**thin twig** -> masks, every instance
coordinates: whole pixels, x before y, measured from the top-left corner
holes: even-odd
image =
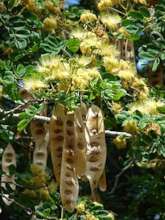
[[[132,161],[126,166],[116,175],[114,184],[112,188],[112,189],[109,194],[112,195],[110,194],[114,194],[117,188],[120,177],[132,166],[134,162]]]
[[[61,216],[60,220],[63,220],[64,214],[64,209],[62,205],[61,210]]]
[[[15,185],[15,186],[20,188],[25,189],[37,190],[38,189],[47,187],[47,185],[45,184],[35,187],[33,186],[22,185],[15,182],[3,181],[1,181],[1,185],[3,183],[7,184],[11,184]]]

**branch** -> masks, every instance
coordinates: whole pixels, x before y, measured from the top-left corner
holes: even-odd
[[[112,189],[109,194],[112,195],[110,194],[114,194],[114,192],[115,192],[118,185],[119,180],[122,175],[132,166],[134,162],[132,161],[126,166],[116,175],[114,184],[112,188]]]
[[[105,130],[105,132],[106,136],[110,136],[114,137],[115,136],[122,135],[130,138],[131,137],[133,136],[129,133],[125,132],[121,132],[115,131]],[[45,122],[50,122],[50,117],[42,116],[39,115],[35,115],[33,119],[38,120]],[[17,118],[19,118],[19,114],[17,113],[15,113],[11,112],[12,117]],[[0,114],[4,114],[2,115],[6,116],[6,111],[3,111],[1,108],[0,110]],[[5,121],[5,118],[3,118],[2,121]],[[8,111],[7,114],[8,116]]]
[[[32,215],[33,212],[31,208],[28,208],[22,204],[18,202],[13,198],[9,198],[9,197],[2,193],[0,193],[0,195],[1,197],[7,199],[5,200],[11,201],[16,204],[16,205],[24,210],[27,215]]]

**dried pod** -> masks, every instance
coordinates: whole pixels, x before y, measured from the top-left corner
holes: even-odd
[[[2,158],[2,170],[4,173],[1,177],[1,186],[5,191],[8,184],[13,191],[14,191],[16,187],[15,182],[15,175],[10,175],[9,168],[12,165],[16,167],[16,155],[14,150],[11,144],[8,144],[5,150],[4,151]],[[10,195],[5,193],[2,193],[2,199],[7,206],[11,205],[14,200],[11,197],[10,199]]]
[[[64,145],[62,157],[61,175],[60,190],[61,197],[62,203],[64,207],[67,211],[73,211],[75,207],[77,202],[79,189],[78,180],[76,173],[75,167],[76,163],[76,141],[75,122],[75,114],[72,112],[68,112],[66,116],[66,120],[64,136],[65,137],[64,141]],[[67,133],[68,129],[70,132],[70,134]]]
[[[60,184],[61,165],[62,159],[62,154],[64,142],[64,136],[65,118],[65,107],[61,104],[57,104],[57,105],[54,110],[51,118],[49,131],[50,135],[50,148],[52,161],[53,167],[54,175],[59,186]]]
[[[31,132],[33,139],[35,143],[35,148],[33,154],[33,163],[38,165],[44,169],[46,168],[47,162],[47,150],[49,142],[49,133],[45,123],[42,122],[38,120],[33,120],[30,125]]]
[[[105,169],[99,181],[99,187],[100,191],[105,192],[107,189],[107,185],[106,176]]]
[[[97,197],[95,192],[98,186],[100,179],[103,174],[105,166],[106,160],[106,146],[105,135],[104,124],[104,120],[102,112],[98,106],[92,105],[89,109],[87,114],[86,129],[87,150],[87,160],[86,175],[90,183],[93,201]]]
[[[81,106],[75,110],[75,117],[76,135],[76,145],[77,143],[76,152],[76,172],[79,178],[83,177],[85,176],[86,168],[86,153],[87,145],[85,135],[85,125],[86,115],[87,109],[85,104],[81,104]]]

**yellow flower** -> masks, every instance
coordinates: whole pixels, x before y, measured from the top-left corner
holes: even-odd
[[[150,123],[150,125],[149,123],[145,129],[145,133],[148,134],[150,133],[148,132],[152,132],[151,131],[158,135],[161,135],[161,129],[159,125],[160,124],[154,123]]]
[[[138,100],[141,100],[142,101],[148,98],[149,96],[149,90],[146,86],[143,90],[138,92],[137,96]]]
[[[112,111],[112,112],[116,114],[121,112],[123,109],[121,104],[119,103],[113,102],[111,107]]]
[[[102,23],[108,28],[114,30],[116,30],[121,22],[121,17],[117,14],[102,14],[100,17]]]
[[[57,20],[55,17],[52,16],[48,16],[50,17],[45,18],[43,22],[43,25],[45,26],[43,26],[45,30],[49,32],[53,32],[57,29],[58,25]]]
[[[35,0],[28,0],[25,2],[25,6],[28,10],[34,12],[35,14],[38,10]]]
[[[91,55],[92,52],[99,53],[97,52],[98,50],[101,46],[101,41],[99,41],[99,39],[95,36],[90,37],[92,38],[88,37],[87,37],[81,42],[80,47],[81,53],[84,54]]]
[[[85,211],[85,203],[84,202],[80,202],[76,207],[77,213],[80,214],[84,213]]]
[[[80,40],[83,40],[85,38],[85,34],[83,30],[84,29],[77,29],[79,28],[75,29],[70,33],[70,37],[72,38],[76,38]]]
[[[137,77],[136,76],[132,82],[131,87],[136,91],[137,95],[136,95],[139,100],[143,100],[148,98],[149,94],[149,89],[144,80],[145,79],[141,79]]]
[[[146,83],[145,83],[144,79],[136,77],[135,79],[134,77],[134,80],[132,84],[132,88],[139,89],[141,90],[142,89],[146,86]]]
[[[89,11],[85,11],[80,17],[80,21],[83,23],[91,23],[96,21],[97,19],[96,15],[92,13]]]
[[[90,57],[88,56],[82,56],[78,57],[75,57],[75,60],[78,64],[79,65],[83,67],[87,66],[87,65],[91,64],[92,60],[93,62],[91,55]]]
[[[112,74],[116,74],[119,70],[120,63],[119,59],[115,58],[116,57],[111,57],[105,56],[103,59],[103,64],[105,68],[108,72]]]
[[[128,120],[123,123],[123,130],[126,132],[133,134],[137,134],[139,130],[138,125],[138,124],[137,120],[131,119],[133,120]]]
[[[152,115],[160,113],[158,111],[158,107],[160,107],[164,105],[165,104],[160,101],[156,101],[152,99],[148,99],[143,101],[138,101],[134,103],[132,103],[129,107],[129,112],[132,112],[130,113],[137,111],[142,112],[140,113],[145,114]]]
[[[60,13],[60,8],[55,5],[51,0],[45,0],[44,4],[45,6],[48,10],[49,11],[54,14],[55,14],[55,15]]]
[[[92,214],[91,213],[87,213],[86,216],[85,220],[100,220]]]
[[[101,0],[98,4],[98,9],[101,11],[107,10],[109,8],[113,6],[112,0]]]
[[[42,57],[39,65],[38,66],[38,71],[43,74],[44,78],[47,80],[63,80],[68,78],[69,77],[69,73],[70,69],[69,68],[69,64],[68,64],[61,58],[57,56],[56,56],[47,55]]]
[[[126,138],[122,136],[117,136],[113,141],[114,145],[115,143],[116,148],[120,150],[121,149],[125,149],[127,146]]]
[[[83,90],[87,88],[88,87],[91,80],[100,78],[100,74],[98,70],[96,69],[98,68],[79,68],[76,73],[72,77],[72,90],[77,89]]]
[[[132,67],[132,64],[128,61],[122,60],[121,58],[120,63],[120,69],[122,69],[122,70],[130,68],[131,65]]]
[[[47,84],[40,80],[36,79],[25,79],[24,82],[24,88],[28,91],[33,91],[42,89],[47,87]]]
[[[119,56],[119,52],[114,45],[111,45],[103,43],[102,45],[101,43],[100,54],[101,56],[112,57],[118,57]]]
[[[126,29],[125,27],[122,27],[118,29],[118,32],[122,34],[124,37],[128,38],[130,35]]]
[[[135,71],[134,70],[130,68],[131,69],[121,70],[116,74],[122,79],[128,81],[132,80],[135,76]]]

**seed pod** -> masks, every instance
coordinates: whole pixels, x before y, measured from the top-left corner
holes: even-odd
[[[107,189],[107,185],[106,176],[105,169],[99,181],[99,187],[100,191],[105,192]]]
[[[87,145],[85,135],[85,129],[86,117],[87,109],[85,104],[81,104],[81,106],[75,110],[75,116],[76,134],[76,145],[77,143],[76,152],[76,172],[79,178],[83,177],[85,176],[86,166],[86,151]]]
[[[1,177],[1,186],[4,190],[8,189],[6,187],[8,184],[13,191],[16,189],[15,180],[15,175],[10,175],[9,170],[9,166],[13,165],[14,166],[16,167],[16,155],[14,150],[11,144],[8,144],[5,150],[4,151],[2,158],[2,170],[4,173]],[[7,206],[11,205],[14,200],[15,199],[10,198],[10,195],[5,193],[2,193],[2,199]]]
[[[47,164],[47,150],[49,142],[49,136],[48,129],[46,127],[45,123],[42,122],[38,120],[33,120],[30,125],[31,132],[33,139],[35,143],[35,148],[33,154],[33,163],[38,165],[45,169]]]
[[[58,184],[59,186],[60,184],[61,164],[62,160],[62,154],[64,142],[64,136],[65,118],[65,108],[63,105],[59,104],[58,103],[56,107],[54,110],[51,118],[49,132],[50,130],[50,148],[52,161],[53,167],[54,175]]]
[[[79,189],[78,180],[76,173],[75,167],[76,163],[76,143],[75,124],[75,114],[72,112],[68,112],[66,116],[66,120],[64,136],[65,137],[64,142],[64,147],[62,155],[61,177],[60,191],[62,203],[64,207],[67,211],[73,211],[76,205],[76,204],[78,197],[78,193]]]
[[[86,175],[89,181],[91,189],[92,195],[93,200],[95,200],[96,196],[95,192],[98,186],[99,182],[100,179],[103,173],[105,167],[106,157],[106,145],[105,136],[104,123],[104,119],[101,111],[99,107],[92,105],[89,109],[87,115],[86,130],[87,150],[87,164]]]

